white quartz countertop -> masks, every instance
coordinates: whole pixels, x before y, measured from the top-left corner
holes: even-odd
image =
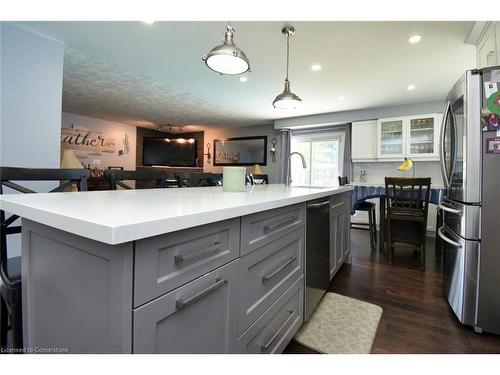
[[[118,244],[241,216],[303,202],[352,190],[352,186],[321,188],[291,187],[277,184],[255,186],[255,190],[238,193],[224,192],[221,187],[183,188],[109,191],[27,194],[7,194],[0,197],[0,209],[27,219],[94,240],[110,244]]]

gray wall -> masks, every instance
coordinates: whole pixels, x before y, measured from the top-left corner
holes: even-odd
[[[58,168],[60,161],[60,141],[64,44],[60,42],[26,30],[6,22],[0,22],[0,156],[0,166],[11,166],[47,168]],[[8,247],[9,256],[20,255],[20,237],[10,236]],[[42,184],[25,184],[39,191],[47,191],[55,184],[44,183]]]
[[[63,112],[62,115],[62,128],[71,128],[71,125],[75,125],[75,127],[84,127],[90,130],[103,133],[106,138],[114,138],[115,142],[115,149],[114,153],[103,153],[100,155],[89,155],[86,157],[78,158],[80,162],[103,169],[109,166],[122,166],[127,170],[135,170],[136,164],[136,127],[130,125],[84,116]],[[130,146],[130,153],[119,156],[118,151],[123,149],[123,139],[126,133],[128,137]]]
[[[430,102],[392,106],[372,108],[326,113],[275,120],[274,125],[275,129],[309,126],[317,126],[324,125],[376,119],[411,115],[416,115],[432,113],[442,113],[444,106],[444,101],[430,101]]]
[[[206,144],[209,143],[211,146],[212,159],[211,164],[208,165],[206,155],[204,161],[204,171],[212,173],[222,173],[222,167],[213,166],[213,145],[214,139],[220,139],[236,137],[255,136],[268,136],[267,155],[267,165],[261,167],[262,171],[269,176],[270,183],[278,183],[279,171],[281,163],[279,152],[280,150],[280,132],[274,128],[272,124],[260,125],[243,127],[225,128],[205,128],[204,152],[207,153],[207,148]],[[270,151],[272,138],[276,138],[278,142],[276,156],[276,163],[272,163],[272,157]],[[252,167],[247,167],[247,171],[251,172]]]

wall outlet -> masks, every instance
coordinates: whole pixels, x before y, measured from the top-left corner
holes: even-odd
[[[101,160],[99,159],[94,159],[93,162],[94,165],[99,165],[101,162]]]

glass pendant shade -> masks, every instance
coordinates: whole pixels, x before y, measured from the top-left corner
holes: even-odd
[[[273,103],[274,108],[281,109],[295,109],[301,106],[302,100],[297,95],[290,91],[290,82],[286,78],[285,83],[284,91],[276,97]]]
[[[202,59],[210,69],[218,73],[223,74],[235,75],[247,72],[250,68],[249,60],[242,50],[235,46],[234,41],[234,29],[229,24],[226,29],[225,36],[223,44],[216,46],[206,55]]]

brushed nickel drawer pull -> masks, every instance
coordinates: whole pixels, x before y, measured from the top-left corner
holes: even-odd
[[[262,281],[267,281],[269,280],[285,268],[296,260],[296,257],[290,257],[285,263],[274,270],[274,271],[267,275],[263,275],[262,277]]]
[[[185,308],[207,295],[213,292],[219,288],[227,283],[229,281],[222,278],[217,278],[215,283],[191,297],[185,300],[179,298],[176,302],[176,311],[181,310]]]
[[[194,259],[201,257],[206,254],[208,254],[214,252],[218,250],[222,247],[222,243],[220,242],[215,242],[213,245],[207,248],[202,250],[185,256],[177,255],[174,258],[175,263],[177,264],[186,262],[191,261]]]
[[[272,231],[280,227],[297,220],[297,218],[296,217],[292,217],[282,222],[272,225],[265,225],[263,228],[264,232],[267,232]]]
[[[285,328],[295,315],[295,311],[293,311],[289,310],[290,315],[288,317],[281,325],[271,338],[265,344],[261,344],[261,350],[264,351],[268,350],[269,348],[273,343],[280,335]]]

